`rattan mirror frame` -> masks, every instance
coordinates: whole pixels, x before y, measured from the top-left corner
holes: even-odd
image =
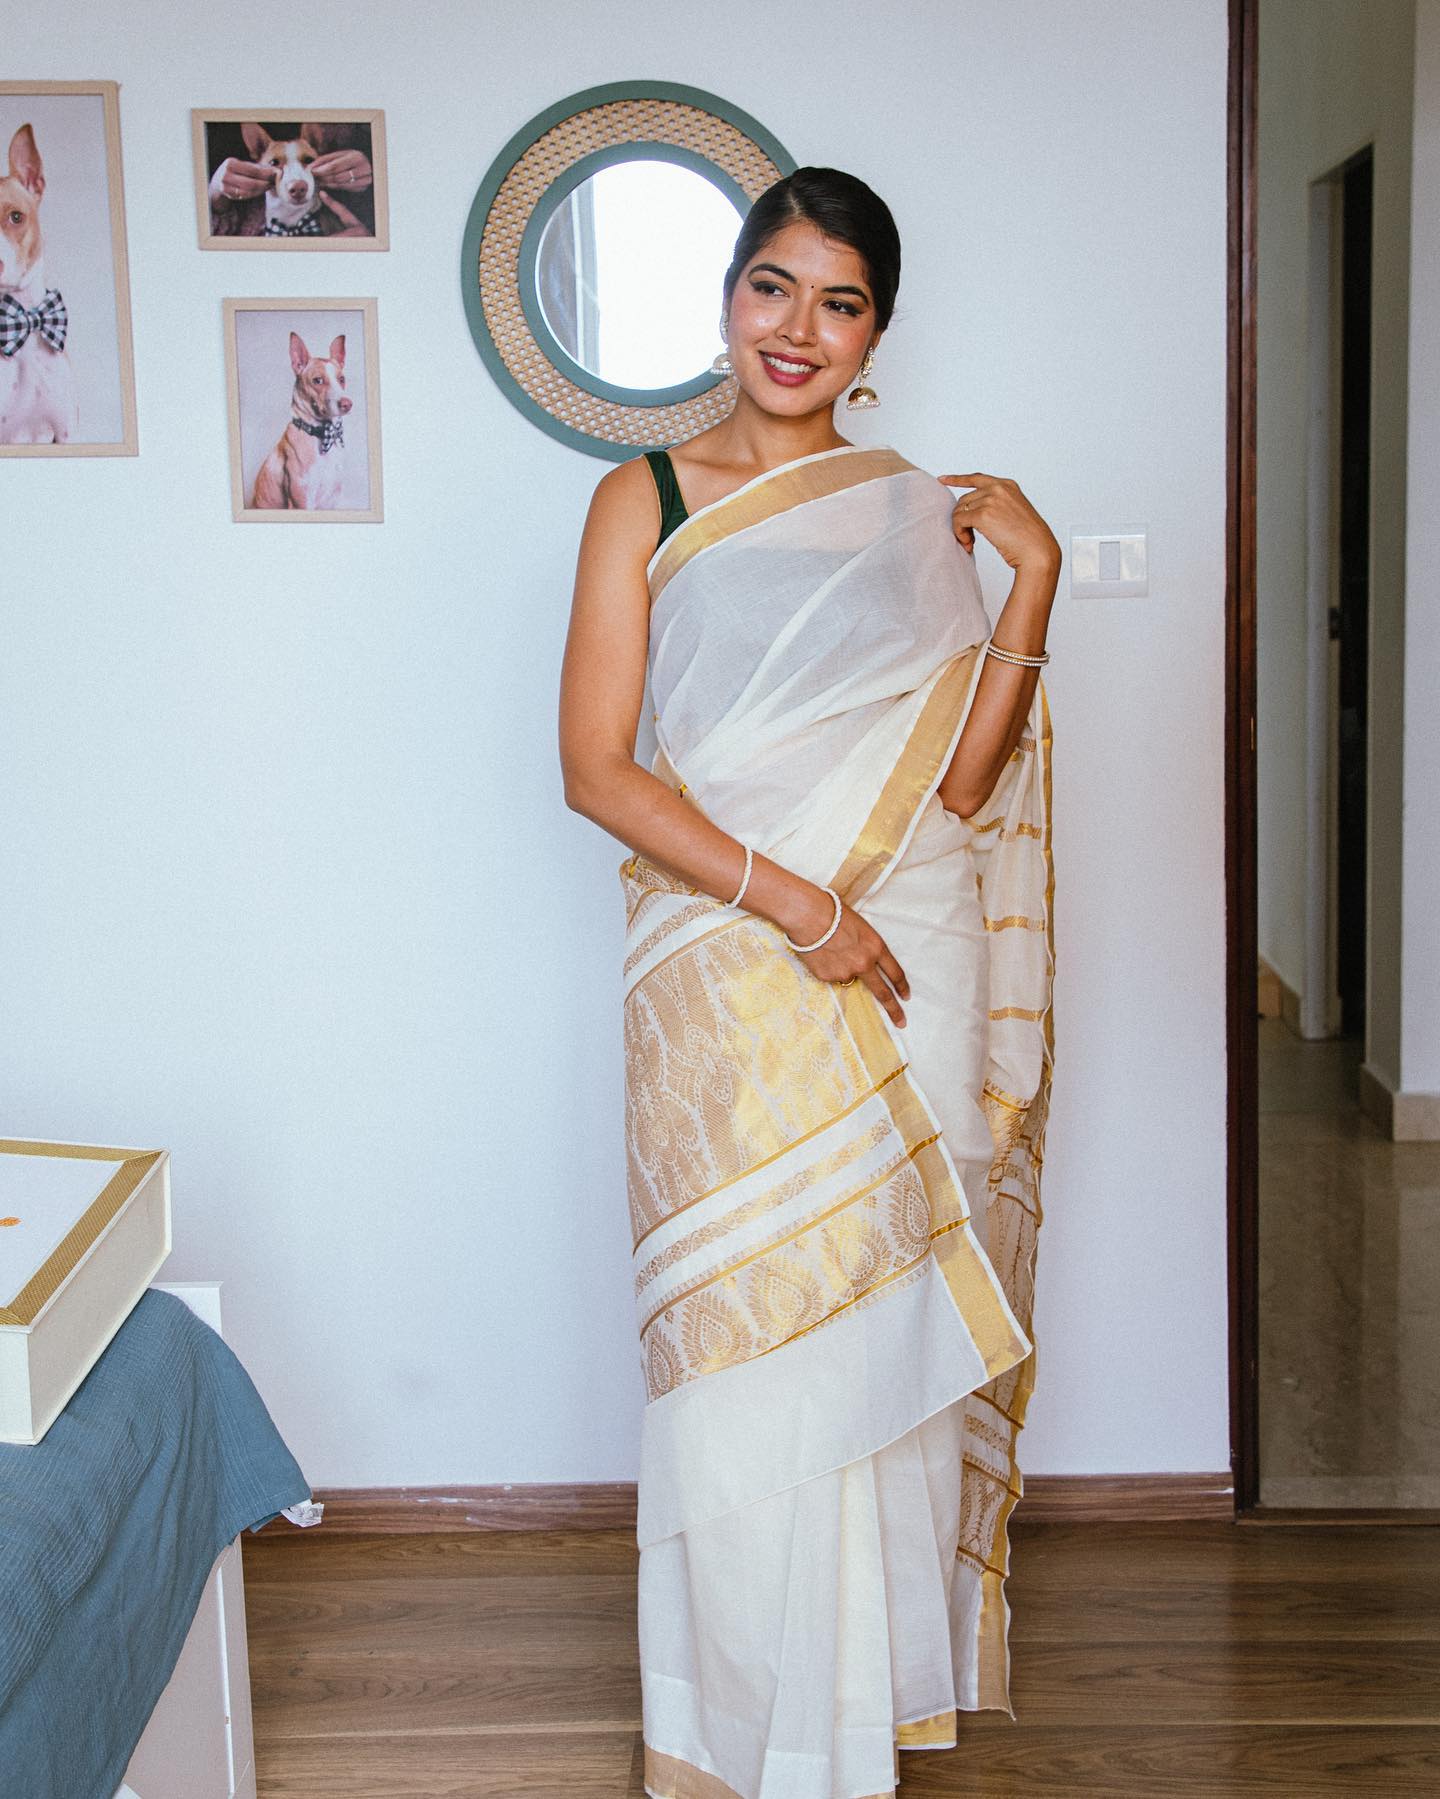
[[[657,81],[628,81],[590,88],[554,104],[520,128],[496,157],[474,197],[464,232],[461,263],[462,294],[472,337],[502,392],[526,417],[560,442],[617,462],[647,448],[680,442],[727,415],[734,403],[733,379],[707,371],[677,386],[651,390],[626,389],[599,379],[570,358],[550,333],[533,293],[533,270],[540,234],[555,207],[590,174],[637,151],[696,169],[714,180],[743,214],[757,196],[797,165],[781,143],[752,117],[717,96],[684,85]]]

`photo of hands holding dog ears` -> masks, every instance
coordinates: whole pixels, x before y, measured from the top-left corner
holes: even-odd
[[[381,112],[312,111],[305,119],[257,118],[237,110],[191,110],[201,249],[388,249],[383,118]]]

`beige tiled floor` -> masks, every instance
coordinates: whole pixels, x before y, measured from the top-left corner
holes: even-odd
[[[1349,1041],[1305,1043],[1277,1019],[1260,1020],[1260,1358],[1261,1503],[1269,1505],[1440,1506],[1440,1144],[1391,1143],[1359,1110],[1355,1091],[1360,1046]]]

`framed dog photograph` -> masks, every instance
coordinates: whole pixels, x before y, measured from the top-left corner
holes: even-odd
[[[11,81],[0,81],[0,456],[135,455],[138,449],[117,82]]]
[[[382,522],[377,299],[231,297],[223,299],[223,327],[226,351],[233,519],[242,522]]]
[[[191,109],[200,248],[227,250],[385,250],[389,248],[384,119],[383,110],[312,109],[299,116],[248,109]]]

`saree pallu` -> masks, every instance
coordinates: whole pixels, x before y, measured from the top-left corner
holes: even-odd
[[[989,628],[972,559],[954,541],[950,490],[890,449],[846,446],[783,464],[688,518],[651,559],[650,662],[659,776],[726,831],[810,880],[831,886],[884,936],[912,985],[899,1028],[867,986],[821,981],[771,922],[702,893],[640,853],[620,864],[627,912],[623,1008],[627,1181],[645,1392],[637,1526],[646,1791],[660,1799],[881,1799],[894,1793],[902,1749],[954,1745],[958,1711],[1011,1706],[1007,1521],[1024,1488],[1015,1453],[1036,1371],[1031,1325],[1043,1145],[1052,1067],[1053,903],[1049,708],[1040,683],[1016,751],[980,812],[961,821],[937,794],[972,703]]]

